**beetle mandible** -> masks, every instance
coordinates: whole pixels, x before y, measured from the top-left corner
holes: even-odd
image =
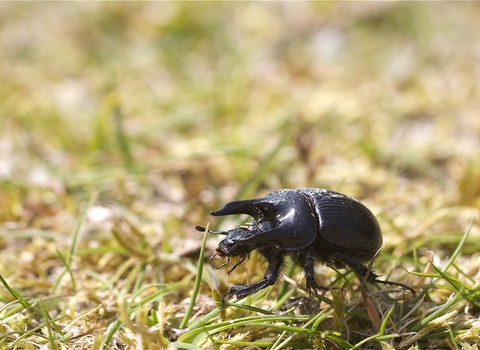
[[[226,231],[208,232],[227,236],[219,244],[213,257],[227,257],[227,261],[218,268],[225,266],[234,255],[241,258],[228,272],[229,273],[245,260],[250,252],[256,250],[268,260],[268,267],[263,279],[250,285],[233,285],[223,297],[222,302],[234,296],[241,299],[271,285],[275,284],[285,257],[288,256],[304,270],[307,292],[329,289],[318,284],[315,279],[314,266],[317,261],[333,268],[343,268],[347,266],[363,278],[367,277],[368,282],[392,285],[407,289],[415,296],[415,291],[404,284],[378,279],[378,275],[368,270],[364,263],[372,259],[382,245],[382,234],[377,220],[370,210],[358,201],[343,194],[325,189],[307,188],[279,190],[260,198],[234,201],[211,213],[211,215],[218,216],[237,214],[246,214],[254,218],[254,222]],[[204,227],[198,225],[194,227],[200,231],[205,231]]]

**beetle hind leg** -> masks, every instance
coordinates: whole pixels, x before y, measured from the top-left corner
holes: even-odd
[[[413,296],[414,299],[416,295],[416,294],[415,290],[412,288],[406,285],[401,283],[384,280],[375,279],[375,283],[381,283],[387,285],[396,286],[401,288],[405,290],[407,290],[411,292]]]
[[[416,296],[416,292],[412,288],[407,286],[407,285],[395,282],[383,280],[378,279],[379,276],[372,271],[369,272],[368,268],[356,260],[348,256],[341,253],[335,252],[334,257],[347,265],[351,268],[359,275],[363,278],[367,277],[367,281],[373,284],[380,283],[393,286],[397,286],[403,289],[411,292],[414,298]]]

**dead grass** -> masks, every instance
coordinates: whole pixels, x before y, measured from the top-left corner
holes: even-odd
[[[476,349],[480,343],[479,240],[480,177],[479,10],[477,3],[317,3],[55,3],[4,3],[0,5],[0,101],[0,324],[1,349],[78,349],[241,348]],[[263,272],[254,257],[229,276],[199,255],[210,256],[217,243],[213,237],[202,246],[203,235],[193,229],[194,224],[228,227],[239,222],[212,220],[208,212],[235,198],[259,196],[280,188],[321,187],[339,191],[360,199],[378,216],[386,245],[374,268],[385,277],[417,288],[417,298],[374,288],[362,296],[357,277],[319,267],[318,282],[346,289],[344,295],[333,290],[313,299],[290,300],[307,296],[296,282],[303,280],[296,269],[286,269],[281,283],[248,299],[220,306],[220,295],[231,285],[256,280]]]

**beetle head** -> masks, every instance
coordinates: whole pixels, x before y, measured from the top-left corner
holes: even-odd
[[[220,257],[229,256],[241,256],[245,255],[259,247],[259,245],[252,243],[248,243],[248,238],[253,236],[254,234],[258,232],[258,227],[251,225],[246,226],[241,226],[228,231],[227,232],[227,237],[220,242],[216,250],[216,254]]]
[[[257,233],[259,228],[252,225],[245,225],[226,231],[214,231],[208,230],[208,233],[216,234],[221,235],[226,235],[225,239],[219,242],[215,255],[210,258],[217,256],[222,257],[243,256],[256,249],[260,245],[256,244],[249,244],[243,241],[247,239]],[[205,233],[206,229],[198,224],[194,228]]]

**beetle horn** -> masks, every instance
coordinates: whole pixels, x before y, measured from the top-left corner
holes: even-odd
[[[216,216],[222,216],[236,214],[244,214],[248,215],[252,217],[256,220],[263,219],[271,217],[276,210],[275,206],[272,202],[263,201],[260,199],[253,199],[247,200],[234,201],[226,204],[226,205],[219,209],[210,213],[211,215]]]

